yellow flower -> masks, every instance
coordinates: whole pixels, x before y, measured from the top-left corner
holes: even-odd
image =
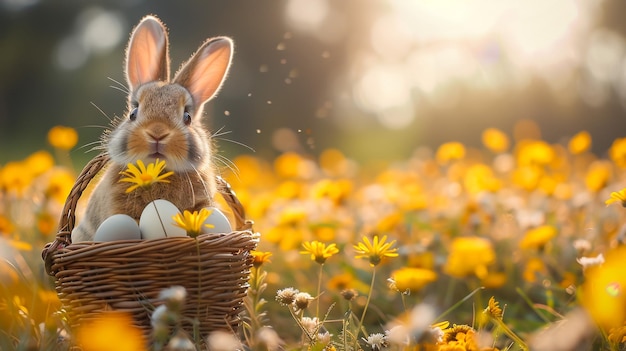
[[[519,166],[540,165],[546,165],[551,163],[555,159],[556,155],[555,151],[549,144],[544,141],[534,140],[529,141],[519,142],[517,153],[517,158]]]
[[[334,241],[338,230],[338,225],[333,223],[319,223],[321,224],[311,225],[310,229],[311,229],[313,233],[315,238],[321,241]]]
[[[56,291],[43,289],[38,289],[38,294],[37,294],[39,299],[43,304],[45,306],[51,310],[62,307],[60,306],[61,304],[58,295]]]
[[[349,163],[346,158],[342,152],[336,149],[331,148],[323,151],[320,155],[319,160],[319,164],[322,170],[331,176],[344,176],[349,170]]]
[[[311,254],[311,260],[313,260],[320,264],[325,263],[326,259],[339,252],[337,248],[335,243],[333,243],[328,246],[324,243],[314,240],[315,241],[307,242],[303,242],[304,251],[300,251],[300,254]]]
[[[488,305],[483,312],[497,319],[502,319],[503,315],[503,312],[499,305],[499,302],[495,300],[496,299],[492,296],[489,300]]]
[[[619,138],[614,141],[609,150],[609,155],[611,159],[618,167],[622,168],[626,168],[626,138]]]
[[[96,319],[81,326],[77,331],[76,335],[77,343],[81,346],[84,351],[106,351],[110,350],[123,351],[137,351],[146,350],[146,344],[141,330],[134,324],[132,319],[129,315],[116,312],[110,313],[103,313],[100,318]]]
[[[262,161],[258,158],[248,155],[241,155],[232,160],[234,169],[239,170],[236,174],[236,183],[244,187],[252,187],[262,185],[267,185],[270,181],[270,177],[272,174],[270,167],[265,161]],[[235,182],[230,182],[231,184],[235,184]],[[235,172],[231,173],[235,175]]]
[[[304,209],[295,207],[290,207],[284,209],[279,215],[278,221],[280,226],[297,226],[304,223],[307,218],[307,214]]]
[[[611,197],[604,202],[607,206],[611,204],[616,202],[620,204],[624,207],[626,207],[626,188],[623,189],[616,192],[611,192],[610,196]]]
[[[557,230],[555,227],[548,225],[544,225],[529,230],[526,232],[524,237],[519,244],[521,249],[537,249],[542,247],[552,239],[557,234]]]
[[[375,231],[380,232],[391,232],[402,222],[403,218],[403,214],[398,212],[394,212],[382,218],[377,222]]]
[[[591,146],[592,141],[591,136],[587,131],[581,131],[572,137],[569,141],[568,145],[568,149],[572,155],[576,155],[580,154],[588,150]]]
[[[50,214],[46,212],[42,212],[36,216],[36,225],[38,230],[41,234],[46,235],[55,234],[57,222],[57,219]]]
[[[264,240],[271,243],[277,244],[280,250],[285,251],[292,250],[298,248],[303,241],[303,229],[292,226],[286,225],[279,225],[279,226],[268,228],[264,233]]]
[[[465,154],[465,148],[463,144],[459,142],[448,142],[448,143],[441,144],[437,150],[435,158],[441,164],[446,164],[453,160],[458,160],[464,158]]]
[[[392,200],[397,203],[401,212],[407,212],[423,210],[428,208],[429,202],[425,191],[421,185],[414,183],[410,183],[406,184],[399,185],[403,193]]]
[[[497,289],[505,285],[507,281],[507,274],[500,272],[489,272],[485,277],[481,279],[481,285],[487,288],[493,289]]]
[[[622,246],[606,253],[604,264],[590,267],[585,271],[585,282],[583,283],[580,296],[582,305],[596,322],[600,326],[606,330],[624,325],[626,318],[626,295],[624,290],[626,287],[626,276],[623,272],[626,262],[626,247]]]
[[[400,292],[404,292],[408,290],[414,292],[421,290],[423,287],[437,279],[437,273],[429,269],[409,267],[405,267],[400,269],[399,269],[392,272],[391,276],[392,286]]]
[[[172,217],[175,225],[186,230],[187,231],[187,235],[193,238],[197,237],[198,235],[202,233],[202,226],[205,220],[211,215],[212,211],[204,208],[199,211],[189,212],[191,211],[185,210],[182,214],[178,213]],[[211,224],[206,224],[205,227],[210,228],[215,227]]]
[[[439,346],[438,351],[470,351],[479,350],[476,338],[476,331],[471,327],[467,325],[455,325],[450,328],[444,330],[444,334],[441,341],[437,343]]]
[[[484,238],[476,237],[457,237],[452,243],[448,259],[444,267],[444,272],[452,276],[461,278],[470,275],[474,274],[481,279],[485,278],[488,274],[487,266],[495,261],[495,252],[490,241]]]
[[[594,161],[589,167],[586,173],[585,178],[585,184],[588,189],[593,192],[597,192],[603,189],[606,185],[611,177],[612,173],[612,165],[607,161]]]
[[[19,240],[17,239],[8,239],[8,244],[14,248],[20,251],[31,251],[33,248],[32,244],[28,242]]]
[[[313,196],[316,198],[327,198],[331,200],[336,204],[341,204],[350,194],[352,190],[352,182],[348,180],[336,180],[324,179],[313,185],[312,190]]]
[[[340,292],[345,290],[354,289],[360,292],[367,292],[369,287],[360,280],[355,277],[353,273],[345,272],[340,274],[332,276],[328,281],[326,285],[329,290],[334,291],[338,291]]]
[[[541,167],[534,165],[527,165],[525,166],[521,166],[516,168],[513,173],[512,178],[514,184],[528,191],[532,191],[537,188],[544,173],[543,169]]]
[[[506,151],[509,147],[509,139],[507,135],[501,131],[497,129],[493,128],[489,128],[482,132],[482,144],[490,150],[494,152],[498,153]]]
[[[535,283],[539,277],[547,275],[547,268],[545,264],[542,259],[536,258],[530,258],[526,264],[524,269],[523,276],[524,280],[530,283]]]
[[[12,234],[15,228],[10,218],[4,216],[4,215],[0,214],[0,236],[7,236],[10,234]]]
[[[55,126],[49,130],[48,135],[48,140],[49,144],[58,149],[65,150],[70,150],[77,144],[78,140],[78,135],[75,129],[70,127],[60,126]]]
[[[277,197],[283,199],[296,199],[301,196],[303,186],[300,182],[292,180],[287,180],[280,183],[276,188],[275,192]]]
[[[44,150],[39,151],[35,152],[26,158],[24,161],[26,165],[34,176],[37,176],[42,174],[50,169],[54,166],[54,159],[50,153]]]
[[[266,252],[253,250],[250,253],[253,258],[253,266],[258,268],[259,267],[265,263],[270,262],[271,262],[269,258],[272,256],[272,252]]]
[[[496,178],[492,170],[489,166],[482,164],[477,164],[469,167],[466,171],[464,175],[463,183],[467,191],[471,194],[477,194],[484,191],[494,192],[500,189],[502,185],[499,179]]]
[[[35,176],[25,162],[20,162],[14,161],[6,164],[0,171],[0,189],[4,189],[9,192],[14,193],[20,196],[23,195],[26,190],[31,184]]]
[[[302,175],[303,170],[304,162],[301,156],[296,153],[292,152],[288,152],[281,155],[275,159],[274,164],[275,171],[278,176],[284,178],[296,178]]]
[[[379,240],[378,235],[375,235],[372,242],[366,237],[363,237],[363,241],[354,246],[357,253],[356,258],[368,258],[371,266],[375,266],[379,264],[384,257],[398,257],[397,248],[391,248],[397,242],[394,240],[386,244],[387,236],[385,235]]]
[[[623,325],[623,326],[612,328],[609,331],[607,339],[611,342],[615,344],[626,343],[626,325]]]
[[[54,169],[48,180],[48,184],[45,191],[46,196],[62,204],[65,203],[66,199],[70,192],[74,184],[74,177],[72,173],[67,170],[63,169]]]
[[[161,173],[165,167],[165,161],[160,161],[158,159],[153,163],[149,163],[147,167],[144,164],[142,160],[137,160],[137,167],[133,164],[129,163],[125,171],[120,172],[120,174],[126,177],[119,180],[121,182],[135,183],[125,190],[127,194],[140,187],[148,187],[154,183],[160,183],[158,182],[168,183],[170,182],[166,178],[174,174],[172,171],[162,174]]]

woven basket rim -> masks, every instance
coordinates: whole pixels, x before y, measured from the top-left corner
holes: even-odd
[[[157,244],[162,240],[199,240],[207,236],[224,236],[232,233],[207,233],[199,235],[197,239],[188,237],[175,237],[151,239],[117,240],[104,242],[86,241],[78,243],[71,243],[71,233],[75,224],[75,210],[79,199],[91,180],[101,171],[110,160],[109,155],[105,152],[96,156],[88,162],[79,175],[67,198],[61,215],[55,240],[47,244],[42,251],[42,259],[44,260],[46,272],[52,276],[56,275],[53,268],[52,270],[54,253],[64,248],[69,248],[89,251],[97,247],[104,248],[111,246],[141,245],[148,246]],[[258,235],[252,229],[253,222],[245,218],[245,210],[227,181],[220,176],[216,176],[218,191],[232,211],[235,218],[235,232],[247,232],[251,235],[253,240],[258,241]]]

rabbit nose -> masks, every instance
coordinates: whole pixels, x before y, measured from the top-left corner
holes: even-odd
[[[166,132],[160,133],[149,132],[147,133],[150,138],[154,140],[152,141],[158,142],[163,140],[169,136],[169,133]]]
[[[158,142],[163,140],[168,137],[170,133],[169,132],[165,126],[159,125],[155,125],[147,131],[146,132],[147,136],[153,140],[154,141]]]

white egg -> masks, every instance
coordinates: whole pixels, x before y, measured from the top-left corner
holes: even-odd
[[[212,211],[210,216],[203,222],[202,231],[204,233],[228,233],[232,232],[232,228],[227,217],[217,208],[213,207],[207,207],[206,210]],[[208,228],[204,225],[210,224],[214,226],[213,228]]]
[[[136,240],[141,239],[140,229],[135,220],[130,216],[123,214],[115,214],[104,220],[97,229],[94,236],[94,241],[102,241],[129,240]]]
[[[180,212],[176,206],[167,200],[159,199],[149,203],[143,211],[140,217],[139,226],[141,233],[141,237],[144,239],[154,239],[168,237],[175,237],[186,236],[186,231],[182,228],[178,227],[174,223],[173,217]]]

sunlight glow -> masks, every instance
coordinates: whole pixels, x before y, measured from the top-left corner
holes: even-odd
[[[98,7],[90,7],[81,12],[76,21],[74,31],[60,41],[57,45],[56,52],[54,57],[57,67],[64,70],[70,70],[77,69],[86,64],[91,55],[105,54],[116,48],[125,36],[126,28],[121,14],[116,12],[104,10]]]
[[[573,0],[556,0],[548,2],[539,0],[511,1],[489,0],[462,1],[458,0],[419,1],[389,0],[390,10],[373,22],[369,36],[372,53],[355,52],[352,58],[354,67],[359,68],[353,83],[355,103],[363,110],[377,115],[380,122],[389,127],[389,109],[410,106],[405,111],[415,109],[410,92],[414,91],[440,108],[453,107],[462,88],[495,92],[507,88],[524,88],[535,76],[545,80],[550,87],[564,96],[573,90],[573,73],[581,64],[584,56],[586,35],[590,32],[597,12],[593,5]],[[587,60],[593,75],[614,77],[615,67],[623,50],[617,41],[606,35],[592,43]],[[591,83],[579,94],[586,95],[594,105],[602,102],[602,87],[595,89]],[[415,114],[410,117],[403,116],[396,127],[403,127],[416,118]]]
[[[322,22],[326,19],[329,14],[329,6],[326,0],[315,1],[301,0],[289,0],[286,7],[286,13],[288,21],[294,28],[305,31],[314,31],[318,29]]]

